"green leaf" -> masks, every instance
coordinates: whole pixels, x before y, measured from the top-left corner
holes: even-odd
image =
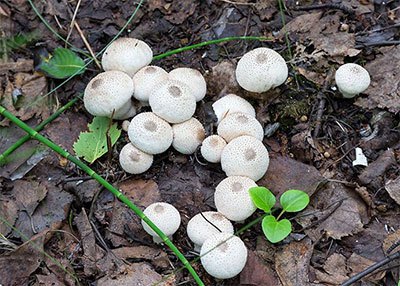
[[[94,117],[93,122],[88,125],[89,131],[87,132],[81,132],[78,140],[74,143],[73,148],[75,152],[78,157],[83,157],[83,159],[90,163],[92,163],[97,159],[103,155],[108,152],[107,143],[107,132],[111,119],[104,117]],[[112,147],[116,142],[121,134],[121,130],[118,129],[115,122],[109,129],[109,133],[111,141]]]
[[[77,54],[70,50],[65,48],[56,48],[54,51],[54,55],[48,59],[42,59],[42,62],[38,65],[38,69],[46,74],[50,77],[59,79],[63,79],[71,76],[75,74],[81,74],[85,71],[84,62]]]
[[[249,189],[249,193],[252,200],[256,207],[263,210],[267,213],[269,213],[276,202],[276,199],[272,192],[268,189],[264,187],[253,187]]]
[[[275,243],[280,241],[287,237],[290,233],[292,229],[291,223],[288,219],[283,219],[279,221],[277,221],[275,217],[271,215],[268,215],[263,219],[262,224],[262,229],[266,237],[270,242]]]
[[[310,200],[308,194],[302,191],[298,190],[288,190],[281,195],[280,199],[280,203],[284,211],[289,212],[297,212],[302,210],[308,205]]]

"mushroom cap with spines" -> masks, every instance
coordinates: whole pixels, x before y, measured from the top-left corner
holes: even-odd
[[[169,74],[169,78],[175,80],[181,81],[188,85],[192,90],[193,94],[196,99],[196,103],[204,98],[206,94],[207,88],[206,82],[203,76],[198,70],[190,68],[186,68],[182,67],[181,68],[177,68],[170,71]]]
[[[253,117],[249,115],[244,113],[239,112],[237,113],[233,113],[229,114],[222,120],[218,126],[217,130],[218,134],[225,139],[228,143],[235,138],[241,136],[245,135],[252,136],[261,141],[264,136],[264,132],[263,128],[258,120]]]
[[[140,40],[133,38],[119,38],[110,44],[105,51],[102,57],[102,66],[105,71],[114,70],[122,71],[126,73],[132,77],[137,71],[146,66],[152,61],[153,53],[150,47],[144,42]]]
[[[348,63],[339,67],[335,74],[335,81],[337,86],[339,90],[345,98],[353,98],[358,94],[366,90],[370,84],[370,76],[367,70],[361,66],[353,63]]]
[[[196,101],[189,86],[186,84],[180,81],[168,79],[155,86],[149,96],[149,103],[154,113],[165,120],[170,123],[180,123],[190,119],[194,114],[196,107]]]
[[[219,124],[228,114],[232,113],[241,112],[249,115],[255,118],[256,114],[254,107],[245,99],[234,94],[227,94],[216,101],[211,105],[218,120],[217,123]]]
[[[201,146],[201,153],[204,159],[212,163],[217,163],[221,161],[221,155],[223,150],[227,144],[225,140],[222,137],[218,135],[211,135],[204,139]]]
[[[188,120],[181,123],[174,124],[172,125],[173,135],[173,139],[172,146],[179,152],[183,154],[192,154],[196,151],[197,147],[201,144],[205,137],[205,130],[202,124],[195,118],[192,118]]]
[[[246,90],[252,92],[260,93],[265,92],[284,83],[288,76],[288,69],[285,61],[283,57],[273,50],[268,48],[263,47],[261,48],[257,48],[246,53],[238,62],[236,70],[236,78],[240,86]]]
[[[167,122],[151,112],[143,112],[134,117],[129,125],[128,130],[128,135],[130,140],[133,145],[142,151],[149,154],[158,154],[163,152],[167,150],[172,144],[173,136],[172,128]]]
[[[241,176],[230,176],[221,181],[217,186],[214,195],[214,200],[217,210],[227,218],[230,220],[239,222],[243,221],[249,217],[255,212],[256,208],[251,198],[248,190],[252,187],[257,187],[257,184],[251,179],[247,177]]]
[[[190,219],[187,225],[187,233],[189,238],[195,245],[195,251],[200,251],[200,248],[206,239],[215,234],[222,232],[233,234],[234,233],[234,229],[232,224],[225,216],[218,212],[212,211],[206,211],[208,212],[203,212],[196,215]]]
[[[222,152],[221,161],[222,170],[226,173],[227,176],[245,176],[255,181],[257,181],[263,177],[267,170],[269,165],[269,154],[262,142],[251,136],[244,135],[236,138],[229,142]]]
[[[150,93],[155,85],[157,85],[163,81],[168,79],[168,74],[165,70],[160,67],[156,66],[146,66],[139,70],[133,77],[133,81],[135,85],[135,91],[133,96],[140,101],[144,102],[148,102]]]
[[[145,153],[134,146],[130,142],[121,149],[119,156],[119,161],[122,168],[124,170],[128,173],[133,174],[139,174],[147,171],[151,166],[153,162],[153,155]]]
[[[171,237],[178,229],[180,225],[181,221],[181,217],[177,209],[173,205],[163,202],[159,202],[149,205],[143,212],[166,236]],[[146,222],[142,220],[142,225],[145,231],[152,236],[153,236],[154,242],[158,243],[162,242],[161,238],[148,226]]]
[[[131,98],[134,92],[134,84],[131,78],[125,73],[118,71],[106,71],[108,72],[103,72],[95,76],[88,84],[85,89],[83,99],[86,110],[91,114],[95,116],[112,117],[115,119],[125,119],[131,117],[135,114],[135,109],[132,104]]]
[[[218,279],[229,279],[239,274],[243,269],[247,261],[247,256],[248,252],[246,246],[240,238],[229,233],[221,232],[210,237],[203,243],[200,254],[200,260],[207,273]]]

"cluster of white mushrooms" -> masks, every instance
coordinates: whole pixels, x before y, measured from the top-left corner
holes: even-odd
[[[121,38],[112,43],[105,52],[102,59],[102,64],[105,71],[92,79],[86,87],[84,95],[84,104],[89,113],[96,116],[105,116],[121,120],[133,117],[126,129],[131,142],[123,147],[119,155],[121,167],[128,173],[139,174],[148,170],[153,163],[153,155],[162,153],[171,146],[179,152],[185,154],[193,154],[201,144],[200,150],[204,159],[212,163],[220,163],[227,177],[217,185],[214,196],[214,200],[217,212],[210,211],[197,214],[188,222],[187,229],[188,236],[194,244],[195,251],[200,252],[202,265],[209,274],[221,280],[236,276],[244,268],[247,258],[247,249],[241,239],[234,235],[234,228],[230,221],[242,222],[253,214],[256,209],[248,193],[248,189],[257,185],[256,181],[262,178],[268,169],[269,161],[268,151],[262,142],[264,133],[261,123],[257,121],[255,109],[248,101],[234,94],[228,94],[216,101],[212,106],[217,119],[217,134],[205,138],[205,130],[201,123],[193,117],[197,102],[203,99],[206,94],[206,82],[199,71],[189,68],[177,68],[168,73],[160,67],[150,65],[153,54],[149,46],[142,41],[131,38]],[[247,53],[239,60],[236,70],[236,78],[240,86],[251,92],[264,92],[285,82],[288,75],[288,69],[284,59],[276,52],[267,48],[257,48]],[[369,75],[362,67],[352,64],[341,66],[336,74],[336,81],[340,91],[347,97],[361,92],[369,86]],[[181,223],[181,218],[177,209],[170,204],[159,202],[148,206],[143,213],[170,238],[178,229]],[[152,112],[144,112],[137,114],[132,100],[132,96],[143,104],[150,105]],[[143,227],[157,243],[162,242],[158,235],[142,220]],[[368,85],[352,78],[345,72],[351,72],[363,77],[368,76]]]

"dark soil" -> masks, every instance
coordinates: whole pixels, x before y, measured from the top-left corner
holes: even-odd
[[[247,35],[269,37],[270,41],[235,41],[184,52],[153,63],[167,70],[183,66],[198,69],[206,77],[208,89],[205,99],[199,103],[195,116],[204,124],[209,134],[216,132],[210,107],[215,100],[228,93],[235,93],[248,99],[256,109],[258,119],[267,130],[264,142],[270,153],[271,160],[268,172],[257,184],[269,187],[277,196],[287,189],[302,189],[311,196],[310,206],[297,215],[287,215],[293,222],[294,232],[281,243],[271,244],[265,239],[259,223],[239,235],[249,249],[249,258],[243,273],[232,279],[217,281],[206,273],[198,261],[192,264],[206,285],[339,285],[375,263],[400,250],[400,127],[399,123],[400,99],[400,1],[341,1],[337,4],[307,1],[285,1],[284,26],[278,4],[273,1],[188,1],[153,0],[143,5],[122,35],[142,39],[151,46],[155,55],[184,46],[223,37]],[[0,286],[17,285],[79,285],[117,285],[153,285],[156,280],[162,285],[195,285],[194,281],[174,254],[163,245],[155,245],[143,230],[138,217],[82,171],[66,160],[34,141],[29,141],[17,150],[0,169]],[[55,48],[66,46],[43,24],[27,1],[5,0],[0,3],[0,43],[3,48],[10,36],[35,34],[22,47],[0,51],[0,103],[31,126],[35,126],[68,101],[82,93],[86,84],[101,70],[93,63],[84,74],[75,77],[43,100],[39,98],[62,82],[34,71],[36,64]],[[129,139],[123,134],[113,149],[110,157],[104,156],[90,166],[142,208],[161,200],[172,204],[181,212],[182,224],[173,241],[190,262],[196,258],[185,230],[188,220],[201,211],[214,210],[213,195],[215,187],[225,176],[219,164],[205,164],[200,154],[185,156],[172,149],[156,157],[150,171],[140,175],[129,175],[119,167],[118,152]],[[257,95],[246,92],[238,86],[233,77],[236,62],[245,52],[260,46],[272,48],[284,56],[291,66],[287,83],[272,91]],[[75,19],[95,53],[103,49],[119,31],[136,8],[137,1],[92,1],[82,0]],[[79,102],[46,127],[41,133],[70,152],[81,131],[85,131],[92,117]],[[345,62],[355,62],[366,67],[372,78],[371,87],[356,99],[343,99],[335,88],[332,72]],[[77,1],[33,1],[39,12],[62,37],[67,38]],[[399,258],[353,285],[397,285],[399,278]],[[25,133],[0,116],[0,153]],[[68,41],[75,47],[88,52],[81,36],[74,28]],[[352,166],[356,147],[361,148],[368,161],[368,166]],[[25,101],[19,107],[13,106],[12,95],[20,91]],[[260,217],[257,211],[246,223]],[[235,224],[236,231],[246,224]]]

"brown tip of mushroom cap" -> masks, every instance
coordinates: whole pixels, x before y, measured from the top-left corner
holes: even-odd
[[[153,55],[151,48],[144,42],[140,40],[132,38],[119,38],[110,44],[105,51],[102,57],[102,66],[105,71],[114,70],[122,71],[126,73],[131,77],[139,70],[150,63],[152,59]]]
[[[269,164],[269,155],[267,150],[263,143],[255,138],[250,136],[241,136],[234,139],[230,142],[227,145],[224,149],[221,156],[221,165],[227,176],[245,176],[250,178],[255,181],[261,179],[267,171]]]
[[[173,139],[172,146],[179,152],[183,154],[193,154],[200,145],[204,139],[205,135],[205,130],[203,126],[197,119],[192,118],[184,122],[172,125],[173,133]]]
[[[217,186],[214,196],[214,200],[217,210],[227,218],[234,221],[242,221],[246,219],[253,214],[256,208],[249,194],[248,190],[252,187],[256,187],[257,185],[254,181],[247,177],[239,176],[230,176],[221,181]]]
[[[206,88],[207,90],[206,82],[204,78],[200,72],[198,70],[190,68],[176,68],[169,72],[169,78],[171,79],[180,81],[184,83],[190,87],[192,91],[193,96],[195,97],[197,102],[203,99],[206,94]]]
[[[124,170],[128,173],[133,174],[139,174],[147,171],[151,167],[153,160],[153,155],[148,154],[143,152],[130,143],[127,143],[121,150],[119,156],[119,161],[122,168]]]
[[[264,131],[260,123],[253,117],[249,115],[244,113],[239,112],[237,113],[233,113],[226,116],[220,123],[217,130],[218,134],[225,139],[228,143],[235,138],[241,136],[246,135],[254,137],[261,141],[264,136]]]
[[[151,154],[157,154],[161,153],[165,151],[171,146],[173,138],[173,134],[171,126],[167,122],[160,118],[152,112],[145,112],[139,114],[133,118],[128,128],[128,135],[130,140],[134,146],[146,153]]]

